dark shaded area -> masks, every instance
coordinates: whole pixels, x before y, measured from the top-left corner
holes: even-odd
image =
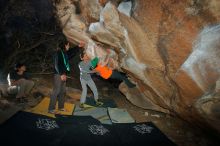
[[[1,45],[0,54],[0,71],[1,79],[6,77],[5,76],[11,67],[12,68],[15,62],[19,61],[21,62],[25,62],[30,72],[50,72],[52,69],[52,55],[59,41],[59,37],[62,33],[56,20],[55,15],[55,8],[51,0],[18,0],[20,1],[12,0],[0,0],[0,37],[0,47]]]

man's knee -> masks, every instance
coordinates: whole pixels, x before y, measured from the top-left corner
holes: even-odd
[[[32,87],[34,87],[35,84],[34,81],[30,80],[27,81],[29,81],[29,85]]]
[[[30,80],[26,80],[27,83],[31,85],[34,85],[34,81]]]
[[[35,83],[33,82],[35,81],[30,80],[26,80],[24,81],[26,85],[28,85],[31,89],[33,87]]]
[[[10,88],[9,86],[7,90],[8,94],[17,94],[19,92],[19,88],[21,87],[18,86],[10,86]]]

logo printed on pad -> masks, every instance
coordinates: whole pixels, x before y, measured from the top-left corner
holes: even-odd
[[[137,125],[133,127],[136,131],[142,134],[151,133],[151,132],[153,129],[153,127],[145,125],[146,124],[139,124],[141,125]]]
[[[88,128],[91,133],[95,135],[104,135],[108,132],[110,131],[101,125],[89,125]]]
[[[56,121],[48,119],[38,119],[37,123],[36,121],[37,128],[47,130],[51,130],[56,128],[60,128],[59,127],[56,122]]]

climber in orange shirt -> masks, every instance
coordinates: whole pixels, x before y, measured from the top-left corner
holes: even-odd
[[[105,60],[103,64],[99,63],[97,65],[94,70],[103,78],[106,79],[112,78],[110,79],[117,79],[121,81],[124,81],[126,85],[130,88],[136,87],[137,86],[130,81],[128,79],[125,75],[115,70],[113,70],[109,67],[107,65],[109,58],[108,56],[106,60],[106,62]]]

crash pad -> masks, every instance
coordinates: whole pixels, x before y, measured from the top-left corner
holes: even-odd
[[[48,108],[50,100],[50,98],[45,97],[38,105],[30,109],[24,110],[27,112],[35,113],[37,114],[44,115],[55,118],[55,115],[53,114],[48,113]],[[65,105],[64,106],[67,111],[58,111],[57,115],[58,114],[67,115],[72,115],[74,108],[74,104],[69,103],[65,103]],[[56,108],[57,110],[57,106],[58,106],[57,104]]]
[[[108,108],[108,113],[110,118],[113,124],[114,123],[134,123],[135,121],[127,111],[126,109],[112,108]]]
[[[37,146],[41,145],[54,146],[69,145],[86,146],[90,145],[99,146],[132,146],[137,145],[160,146],[175,146],[175,144],[160,130],[153,123],[149,122],[140,123],[112,124],[113,125],[102,124],[97,120],[89,116],[79,116],[59,115],[55,118],[51,118],[46,116],[27,112],[19,112],[0,126],[0,136],[1,138],[0,145],[28,145]]]
[[[154,123],[150,122],[144,122],[142,123],[127,123],[113,124],[114,131],[115,133],[118,137],[119,142],[121,146],[139,146],[143,145],[150,146],[177,146],[157,127]]]
[[[20,111],[4,123],[4,124],[0,125],[0,135],[1,139],[0,144],[1,146],[6,145],[34,146],[42,146],[40,145],[54,146],[59,145],[59,144],[61,140],[65,135],[66,131],[66,129],[61,127],[63,126],[58,124],[55,119],[47,116],[32,113],[21,111]]]
[[[77,104],[76,107],[75,107],[73,115],[82,116],[91,116],[96,119],[100,121],[101,123],[106,124],[112,124],[107,112],[107,108],[98,107],[92,106],[88,107],[88,106],[86,107],[85,105],[85,108],[80,108]]]

